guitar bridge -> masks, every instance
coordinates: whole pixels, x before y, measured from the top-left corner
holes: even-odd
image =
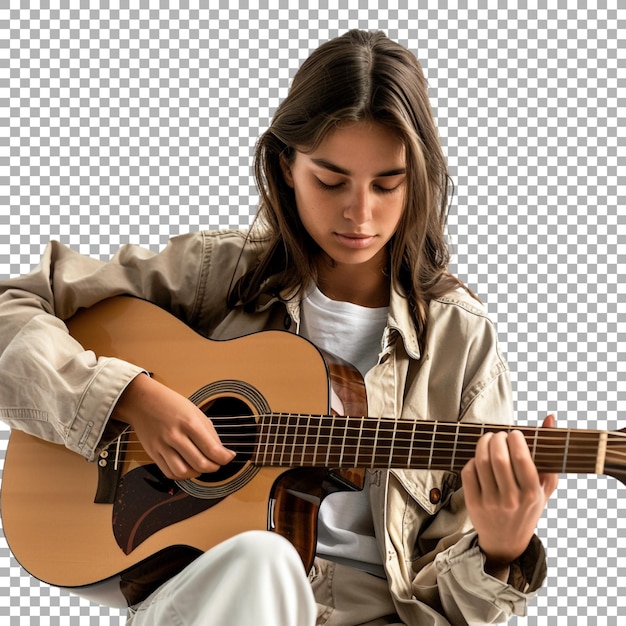
[[[108,445],[100,454],[98,461],[98,480],[94,503],[99,504],[113,504],[115,501],[119,480],[121,476],[124,457],[124,452],[127,435],[127,431],[125,431],[118,436],[116,440]]]

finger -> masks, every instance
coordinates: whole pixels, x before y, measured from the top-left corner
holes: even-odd
[[[507,440],[509,452],[511,468],[518,488],[522,490],[535,489],[539,486],[539,477],[536,466],[524,435],[519,431],[515,430],[510,433]]]
[[[559,475],[551,473],[549,474],[540,474],[540,480],[541,486],[547,500],[553,493],[557,489],[558,485]]]
[[[215,471],[232,460],[236,455],[235,451],[226,448],[222,443],[211,421],[202,413],[198,411],[200,418],[187,426],[185,433],[188,439],[181,450],[186,461],[193,467],[197,469],[202,473]]]
[[[487,433],[478,440],[476,447],[474,460],[476,477],[480,491],[484,494],[494,494],[498,488],[491,461],[491,442],[495,436],[494,433]]]
[[[209,437],[201,436],[199,442],[196,443],[203,454],[220,465],[225,465],[231,461],[236,455],[235,451],[224,446],[218,434],[212,421],[199,411],[203,418],[202,424],[205,431]]]
[[[191,437],[187,435],[183,435],[175,442],[170,443],[172,448],[170,456],[171,457],[170,466],[174,463],[184,472],[193,471],[195,476],[205,473],[211,473],[216,471],[223,465],[210,456],[211,452],[204,452],[201,447],[209,449],[204,440],[208,438],[206,431],[198,434],[192,434]],[[178,456],[182,464],[174,462],[174,455]]]
[[[493,474],[495,478],[496,486],[499,492],[508,496],[512,496],[519,486],[515,472],[512,463],[510,441],[512,433],[502,431],[495,434],[490,441],[489,451]]]
[[[541,473],[540,478],[542,488],[546,496],[546,501],[558,487],[558,474],[554,473]],[[554,414],[550,414],[543,419],[542,427],[547,428],[554,428],[556,424],[556,420]]]
[[[235,452],[224,447],[212,422],[196,405],[189,401],[185,409],[185,418],[178,423],[179,429],[169,433],[168,445],[178,452],[186,464],[198,474],[215,472],[222,466],[227,464],[236,456]]]
[[[219,470],[221,466],[213,461],[205,457],[192,444],[180,447],[184,450],[172,448],[167,449],[162,456],[163,459],[169,471],[168,477],[178,480],[197,477],[203,474],[210,474]]]
[[[481,490],[477,475],[475,459],[471,458],[465,465],[461,472],[462,484],[465,494],[465,499],[468,504],[472,502],[478,502],[481,496]]]
[[[191,478],[196,475],[175,450],[171,449],[164,453],[159,453],[154,456],[154,460],[165,476],[171,480],[179,480],[187,478]]]

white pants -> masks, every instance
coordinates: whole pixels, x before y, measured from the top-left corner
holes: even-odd
[[[308,578],[298,554],[293,546],[280,535],[265,531],[251,531],[233,537],[203,554],[152,594],[130,616],[126,626],[342,626],[358,624],[370,626],[400,624],[386,581],[358,570],[318,558]]]
[[[236,536],[206,552],[147,598],[129,617],[127,626],[315,626],[317,609],[312,590],[299,556],[291,544],[278,534],[262,531],[251,531]]]

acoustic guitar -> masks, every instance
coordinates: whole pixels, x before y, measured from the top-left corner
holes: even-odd
[[[141,366],[155,378],[192,400],[213,422],[224,444],[238,453],[235,459],[217,472],[178,482],[166,478],[148,456],[130,429],[108,445],[96,462],[89,462],[64,447],[14,430],[10,437],[4,466],[1,499],[3,528],[10,548],[23,568],[42,581],[116,607],[137,602],[203,552],[235,534],[254,529],[270,529],[292,541],[307,568],[315,555],[317,512],[324,497],[333,491],[362,488],[363,468],[437,469],[458,472],[473,455],[477,440],[486,432],[514,428],[500,425],[400,420],[368,417],[363,380],[352,366],[320,351],[307,340],[284,331],[266,331],[223,342],[203,338],[172,315],[142,300],[120,296],[78,312],[68,323],[71,336],[98,355],[118,357]],[[543,472],[608,474],[625,482],[626,434],[622,431],[552,429],[517,427],[525,436],[538,469]]]

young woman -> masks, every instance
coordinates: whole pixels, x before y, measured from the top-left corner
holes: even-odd
[[[108,263],[87,259],[52,241],[35,272],[0,284],[0,415],[11,426],[64,445],[91,460],[123,428],[131,424],[146,451],[167,477],[181,479],[212,472],[231,461],[236,454],[222,444],[210,420],[189,400],[144,374],[138,366],[112,358],[96,359],[69,336],[62,320],[112,295],[133,294],[163,307],[209,338],[225,339],[266,329],[287,329],[354,364],[365,377],[369,414],[399,419],[511,423],[512,405],[508,369],[497,345],[496,334],[479,301],[450,273],[444,233],[450,181],[428,101],[426,81],[414,55],[382,34],[352,31],[319,47],[302,65],[287,96],[257,146],[255,169],[262,200],[252,232],[195,233],[174,238],[159,255],[127,245]],[[533,531],[558,479],[537,473],[524,438],[516,431],[483,435],[461,478],[452,472],[417,470],[367,471],[364,490],[329,495],[320,507],[317,557],[308,578],[289,542],[270,532],[244,533],[206,552],[131,610],[133,624],[437,624],[494,623],[522,613],[545,577],[545,555]]]

